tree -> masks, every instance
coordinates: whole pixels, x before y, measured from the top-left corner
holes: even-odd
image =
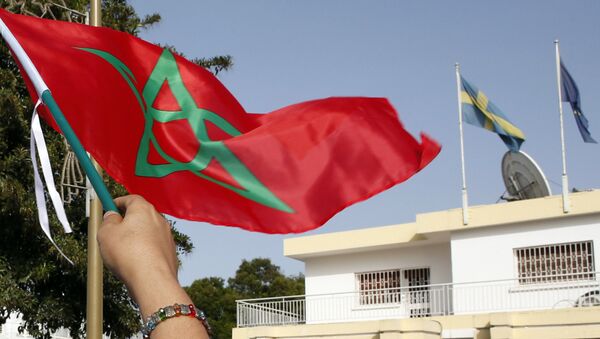
[[[3,40],[0,46],[0,311],[0,324],[4,323],[11,313],[21,313],[24,322],[23,327],[35,338],[49,338],[51,333],[62,327],[68,328],[75,339],[83,336],[86,304],[86,279],[87,219],[84,214],[85,196],[79,195],[66,209],[74,232],[69,235],[63,234],[55,215],[50,215],[51,228],[57,244],[74,262],[73,266],[66,262],[46,238],[39,228],[33,190],[33,175],[29,152],[29,122],[33,106],[17,67],[9,55],[6,45]],[[104,276],[104,331],[112,337],[119,338],[129,337],[140,329],[139,315],[130,307],[130,298],[125,288],[115,277],[108,273]],[[154,14],[140,18],[125,0],[103,0],[102,5],[103,22],[105,26],[135,34],[159,21],[161,16]],[[76,22],[82,18],[47,1],[0,0],[1,7],[17,13]],[[61,135],[44,126],[48,150],[55,170],[59,169],[66,152]],[[208,66],[214,72],[232,67],[231,56],[204,59]],[[179,254],[188,253],[194,248],[188,237],[173,229]],[[83,12],[88,2],[83,0],[55,0],[59,5]],[[109,189],[114,196],[125,195],[125,190],[111,179],[106,179]]]
[[[280,267],[275,265],[267,258],[257,258],[250,261],[243,260],[234,277],[228,280],[228,285],[242,298],[246,299],[253,298],[261,298],[277,296],[296,295],[304,294],[304,276],[300,274],[295,276],[286,277],[281,271]]]
[[[235,276],[229,279],[226,286],[224,279],[215,277],[199,279],[193,282],[186,290],[196,305],[205,310],[210,324],[213,329],[215,339],[224,339],[231,338],[232,328],[236,326],[236,305],[235,301],[241,299],[296,295],[304,294],[304,276],[300,274],[293,276],[285,276],[279,267],[271,263],[269,258],[257,258],[250,261],[243,260],[236,272]]]
[[[194,281],[190,287],[186,287],[186,290],[192,299],[194,303],[206,313],[209,319],[209,323],[213,330],[213,334],[214,338],[222,339],[231,337],[231,330],[236,324],[236,304],[237,294],[230,288],[226,287],[224,279],[217,277],[209,277]]]

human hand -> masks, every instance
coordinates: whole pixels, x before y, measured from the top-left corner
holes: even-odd
[[[154,312],[161,308],[175,303],[191,305],[192,301],[177,281],[177,271],[178,263],[176,253],[176,247],[171,232],[171,227],[164,217],[156,211],[152,205],[141,196],[131,195],[115,199],[116,206],[124,213],[124,217],[114,212],[107,212],[97,235],[101,255],[106,266],[120,279],[125,283],[130,294],[140,307],[141,312],[144,319]],[[178,317],[161,323],[152,334],[152,338],[207,338],[204,328],[198,320],[188,317]]]
[[[156,211],[153,206],[140,196],[131,195],[114,199],[119,209],[125,213],[123,218],[115,212],[107,212],[97,236],[101,254],[107,267],[112,271],[129,287],[134,288],[148,283],[150,276],[158,274],[163,278],[177,279],[177,261],[175,244],[172,237],[170,226],[163,216]]]

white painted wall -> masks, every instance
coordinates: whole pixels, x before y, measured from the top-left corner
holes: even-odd
[[[431,283],[434,284],[451,282],[452,275],[451,266],[450,243],[438,244],[385,250],[314,258],[305,259],[305,283],[307,295],[352,292],[356,291],[355,273],[395,269],[418,268],[429,267]]]
[[[434,244],[306,259],[306,309],[307,323],[377,319],[407,317],[409,310],[402,304],[360,306],[354,293],[357,289],[355,277],[356,273],[372,271],[429,267],[431,274],[431,284],[455,283],[448,293],[440,294],[440,304],[452,303],[452,310],[457,314],[524,309],[549,308],[572,306],[580,296],[591,290],[600,289],[599,282],[572,283],[548,286],[519,286],[518,282],[505,280],[517,278],[516,264],[513,250],[516,248],[592,240],[595,248],[595,270],[600,272],[600,216],[593,215],[514,224],[454,232],[449,243]],[[463,284],[463,283],[504,280],[493,284]],[[432,290],[432,300],[436,298],[435,286]],[[432,306],[432,312],[436,313],[436,306]],[[448,309],[442,305],[440,310]]]
[[[1,326],[0,339],[26,338],[33,338],[26,333],[22,334],[18,334],[18,328],[21,324],[21,318],[14,314],[11,315],[7,320],[5,324]]]
[[[451,236],[452,270],[452,279],[454,283],[517,278],[516,264],[512,249],[524,247],[592,240],[595,248],[595,262],[597,271],[600,258],[600,218],[592,215],[556,220],[516,224],[455,232]]]
[[[432,284],[451,282],[450,243],[430,245],[375,251],[315,258],[305,260],[306,310],[306,322],[310,323],[391,318],[405,317],[408,311],[403,305],[382,305],[359,306],[356,293],[357,289],[355,274],[363,272],[398,269],[422,268],[426,267],[430,268],[430,279]]]
[[[600,221],[597,215],[557,219],[556,220],[531,222],[456,232],[451,235],[452,271],[452,281],[456,283],[511,279],[518,278],[516,263],[513,250],[517,248],[593,240],[595,268],[596,272],[600,263]],[[585,284],[576,287],[572,284],[567,288],[564,284],[561,289],[557,285],[543,287],[539,285],[519,286],[517,281],[498,283],[498,287],[487,289],[485,294],[475,295],[476,289],[465,287],[464,292],[455,286],[454,293],[454,309],[456,313],[476,313],[475,305],[497,310],[523,308],[523,309],[552,308],[558,305],[571,305],[583,294],[593,289],[598,289],[598,283]],[[484,302],[490,304],[485,307]]]
[[[18,327],[22,325],[22,321],[20,315],[16,314],[11,314],[4,325],[0,326],[0,339],[25,339],[34,338],[26,332],[21,335],[18,331]],[[52,334],[52,339],[70,339],[69,331],[63,328]],[[141,339],[142,337],[141,333],[137,335],[130,338],[131,339]],[[110,339],[108,336],[104,335],[102,339]]]

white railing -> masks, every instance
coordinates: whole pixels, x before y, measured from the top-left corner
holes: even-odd
[[[249,299],[236,301],[237,305],[237,326],[240,327],[271,325],[303,324],[306,320],[305,315],[306,297],[302,295],[300,296],[290,296],[274,298]]]
[[[566,275],[558,281],[535,284],[525,284],[517,279],[513,279],[479,282],[439,284],[332,294],[292,296],[284,297],[237,300],[237,327],[324,323],[382,319],[438,316],[524,310],[534,310],[573,307],[596,306],[600,305],[600,272],[579,275],[575,274]]]

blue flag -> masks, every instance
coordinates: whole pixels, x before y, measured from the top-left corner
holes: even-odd
[[[561,60],[560,64],[561,72],[561,89],[562,101],[570,103],[577,125],[584,142],[589,143],[597,143],[592,137],[589,131],[589,123],[587,119],[583,114],[581,107],[580,96],[578,88],[573,79]]]
[[[519,151],[521,145],[525,139],[525,135],[519,128],[512,124],[500,109],[490,102],[485,94],[468,82],[461,76],[462,89],[461,94],[461,101],[464,119],[468,123],[476,126],[481,127],[498,134],[507,147],[514,152]]]

